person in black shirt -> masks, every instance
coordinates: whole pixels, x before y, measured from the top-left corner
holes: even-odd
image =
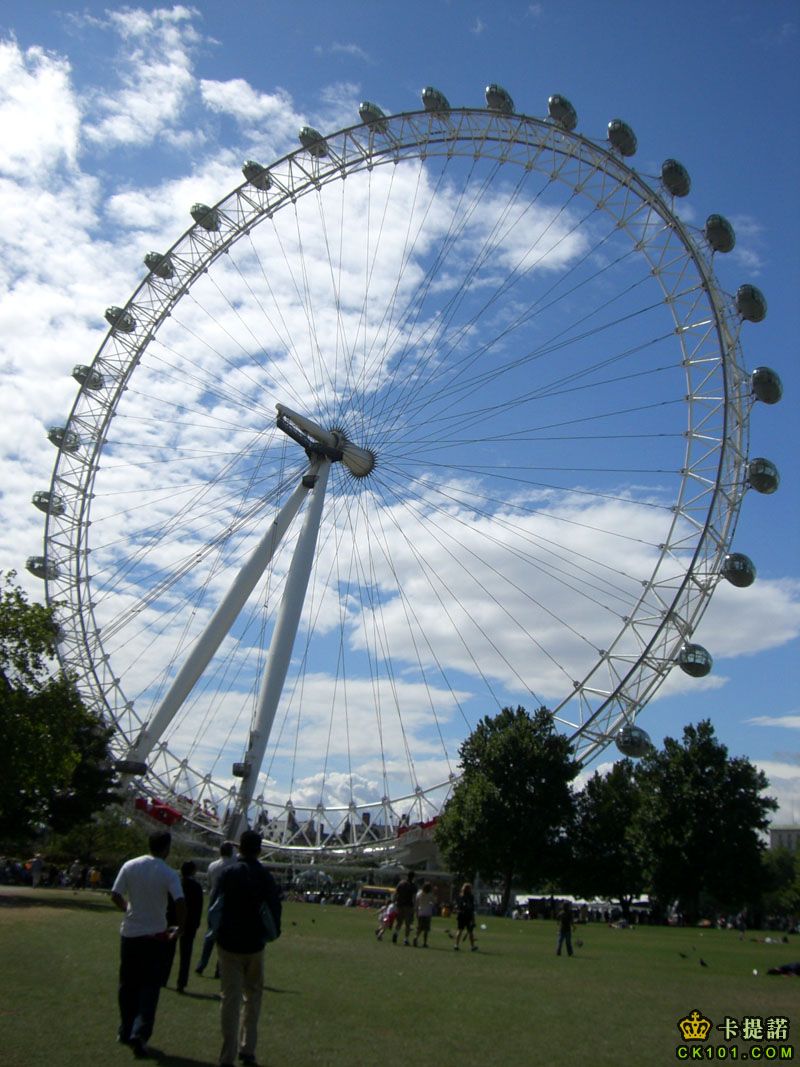
[[[474,939],[475,917],[475,900],[472,885],[464,882],[456,904],[457,932],[454,948],[458,952],[462,938],[468,937],[472,951],[477,951],[477,946]]]
[[[203,906],[203,893],[201,885],[194,877],[197,869],[195,863],[187,860],[181,867],[182,883],[186,905],[186,921],[183,933],[179,941],[179,973],[177,983],[177,992],[183,992],[188,982],[193,942],[201,921]]]
[[[404,928],[404,944],[409,945],[410,928],[414,918],[414,905],[416,893],[414,882],[415,875],[413,871],[409,871],[406,877],[399,881],[395,889],[394,900],[397,910],[396,924],[392,939],[393,943],[397,943],[399,931]]]
[[[243,1064],[255,1064],[258,1022],[263,984],[263,953],[267,938],[261,915],[262,904],[268,906],[279,934],[281,910],[280,892],[272,876],[258,861],[261,848],[261,834],[248,829],[240,838],[238,862],[225,869],[219,881],[217,896],[222,898],[222,911],[217,932],[217,944],[221,983],[221,1022],[223,1042],[219,1062],[222,1067],[233,1067],[237,1056]]]

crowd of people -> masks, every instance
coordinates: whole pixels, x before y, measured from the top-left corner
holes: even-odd
[[[404,946],[428,948],[433,919],[440,908],[431,881],[425,881],[419,889],[415,883],[415,872],[409,871],[397,884],[392,898],[379,912],[375,936],[380,942],[389,931],[392,943],[397,944],[402,933]],[[474,935],[476,905],[472,885],[464,882],[454,903],[457,931],[453,948],[458,952],[462,941],[468,940],[472,951],[476,951],[478,947]],[[412,925],[415,930],[412,938]]]
[[[71,888],[75,890],[99,889],[108,884],[108,877],[99,867],[83,863],[77,858],[65,867],[45,860],[41,853],[37,853],[27,861],[0,856],[0,885],[12,885],[53,888]]]

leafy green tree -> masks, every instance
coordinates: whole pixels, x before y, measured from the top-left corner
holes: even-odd
[[[484,717],[459,749],[462,774],[436,826],[436,840],[450,868],[464,875],[479,873],[484,880],[502,882],[501,908],[506,911],[514,878],[522,877],[533,886],[559,873],[563,855],[565,833],[573,814],[571,783],[578,771],[568,739],[556,732],[550,711],[541,707],[532,716],[520,707],[503,709],[496,717]]]
[[[107,747],[112,732],[84,706],[72,680],[53,666],[57,631],[51,609],[29,602],[24,592],[14,584],[14,573],[6,574],[0,596],[0,843],[19,846],[47,828],[62,830],[84,820],[112,800],[117,783]]]
[[[127,816],[120,807],[113,805],[104,809],[85,821],[71,827],[63,833],[56,832],[48,838],[47,853],[49,860],[66,865],[75,859],[110,870],[119,868],[126,860],[148,852],[148,828],[138,821]],[[175,864],[171,853],[171,864]]]
[[[762,861],[764,869],[762,907],[764,915],[793,916],[800,915],[800,852],[792,852],[785,848],[767,849],[763,854]]]
[[[632,760],[626,759],[616,762],[606,776],[596,772],[576,798],[576,820],[571,836],[571,862],[569,884],[574,891],[585,897],[599,896],[619,903],[626,918],[630,917],[630,905],[642,892],[646,884],[643,861],[637,847],[635,825],[641,802],[641,789],[636,779]]]
[[[760,834],[767,828],[769,813],[777,808],[776,802],[762,793],[769,786],[765,775],[744,757],[730,758],[726,747],[717,738],[709,719],[685,727],[682,742],[667,737],[662,750],[649,752],[636,767],[636,777],[642,789],[642,801],[636,820],[638,846],[645,858],[652,892],[664,906],[675,900],[688,921],[693,922],[699,916],[701,899],[709,899],[724,910],[737,910],[758,898],[761,887],[763,843]]]

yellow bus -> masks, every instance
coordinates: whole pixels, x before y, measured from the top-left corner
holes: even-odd
[[[361,907],[383,907],[391,901],[395,892],[394,887],[379,886],[371,885],[362,885],[358,891],[357,900],[357,905]]]

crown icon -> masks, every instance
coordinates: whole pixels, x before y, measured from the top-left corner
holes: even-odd
[[[712,1025],[712,1021],[702,1016],[698,1010],[694,1010],[686,1017],[679,1020],[677,1025],[680,1030],[685,1041],[701,1041],[706,1040]]]

